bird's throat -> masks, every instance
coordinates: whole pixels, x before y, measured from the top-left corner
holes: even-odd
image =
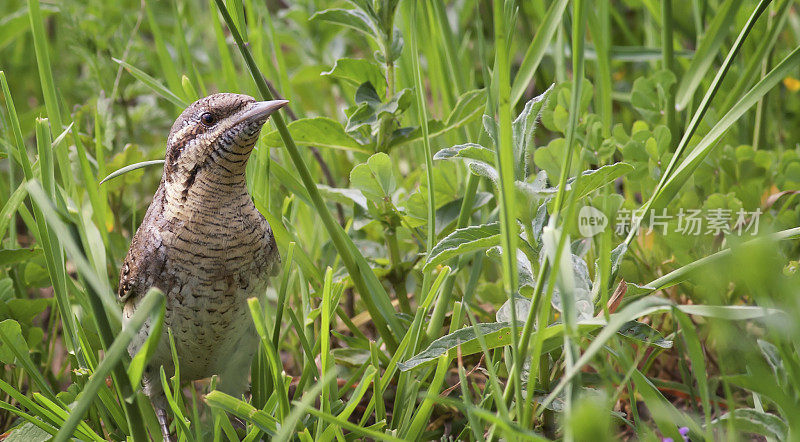
[[[215,217],[221,220],[228,216],[228,212],[239,211],[243,208],[252,204],[246,185],[244,174],[237,176],[214,174],[201,168],[183,179],[162,182],[164,189],[164,216],[168,219],[184,221],[195,220],[199,217]]]

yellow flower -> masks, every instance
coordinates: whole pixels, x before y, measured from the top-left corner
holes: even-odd
[[[793,77],[787,77],[783,79],[783,83],[786,88],[790,91],[793,92],[797,92],[800,88],[800,80],[797,79]]]

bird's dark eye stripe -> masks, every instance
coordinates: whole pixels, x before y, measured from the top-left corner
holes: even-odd
[[[201,123],[205,125],[206,126],[212,126],[216,121],[216,119],[213,114],[207,112],[202,114],[200,119]]]

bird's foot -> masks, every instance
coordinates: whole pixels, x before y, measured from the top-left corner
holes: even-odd
[[[173,442],[169,431],[169,427],[167,419],[167,415],[165,410],[159,407],[156,411],[156,415],[160,426],[164,442]]]

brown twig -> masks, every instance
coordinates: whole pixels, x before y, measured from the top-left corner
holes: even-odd
[[[465,378],[467,378],[475,372],[480,366],[483,361],[484,356],[482,353],[478,362],[474,367],[470,369],[470,371],[465,374]],[[461,382],[460,379],[457,383],[443,391],[440,395],[442,397],[447,397],[452,391],[460,386]],[[460,346],[459,349],[459,360],[461,356],[460,353]]]

